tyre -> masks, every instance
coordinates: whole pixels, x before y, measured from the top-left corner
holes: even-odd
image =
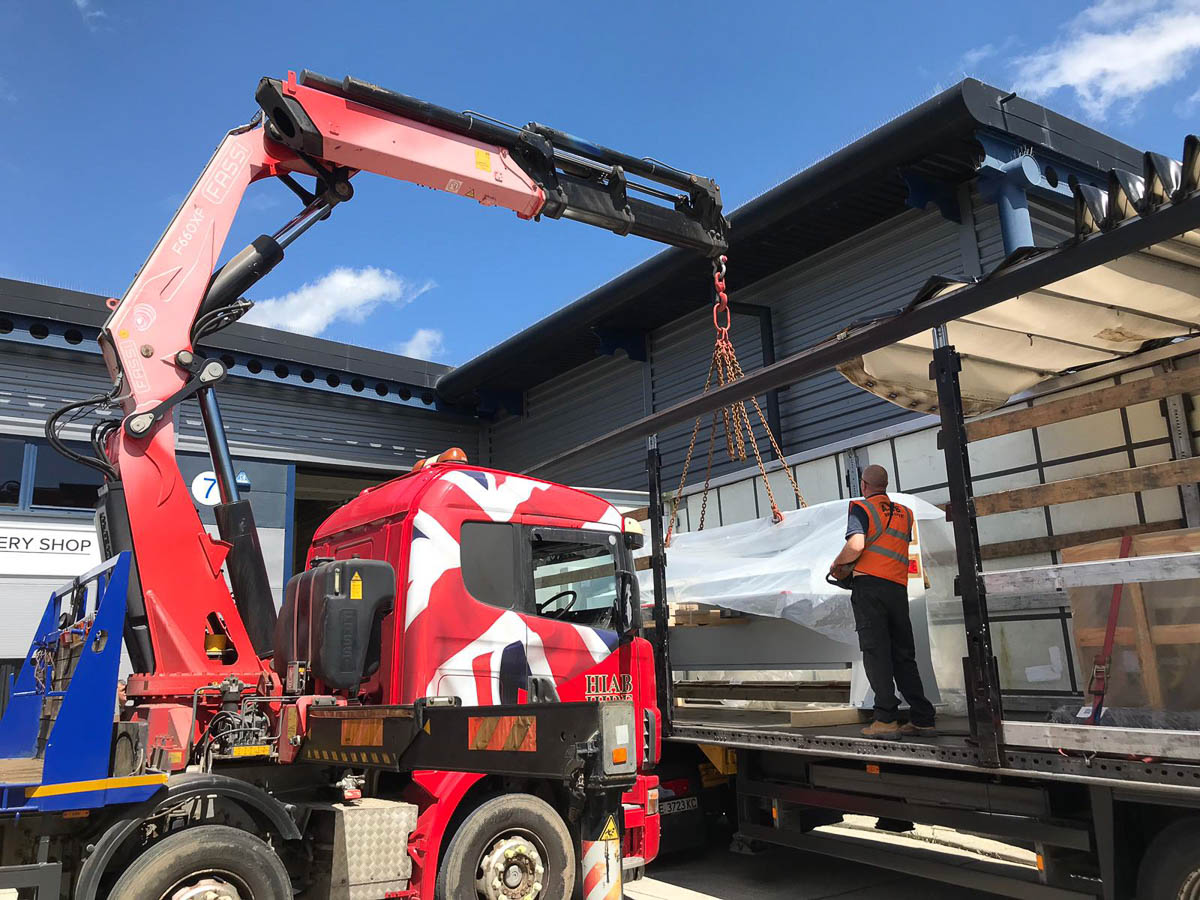
[[[507,794],[488,800],[467,816],[453,836],[441,862],[436,891],[436,900],[508,900],[511,896],[535,900],[570,900],[576,881],[576,858],[573,844],[562,817],[545,801],[528,794]]]
[[[1200,819],[1186,819],[1173,823],[1158,834],[1148,848],[1139,867],[1138,884],[1138,900],[1200,900]]]
[[[109,895],[109,900],[292,900],[292,886],[284,865],[275,852],[262,840],[246,831],[222,825],[200,825],[171,835],[154,844],[134,860],[117,881]]]

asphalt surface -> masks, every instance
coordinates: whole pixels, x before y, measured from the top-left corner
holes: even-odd
[[[730,853],[722,847],[704,852],[670,856],[651,864],[646,878],[625,885],[627,900],[803,900],[883,898],[890,900],[994,900],[997,896],[824,856],[781,848],[772,848],[750,857]]]

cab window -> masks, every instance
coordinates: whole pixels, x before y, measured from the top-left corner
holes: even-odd
[[[615,614],[619,588],[616,551],[618,538],[614,535],[577,533],[573,535],[558,529],[548,530],[533,528],[530,541],[535,613],[540,616],[601,628],[615,628],[617,620]]]

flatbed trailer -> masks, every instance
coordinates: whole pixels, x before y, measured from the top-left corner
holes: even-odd
[[[934,279],[899,313],[842,329],[833,337],[543,461],[532,471],[635,438],[646,438],[658,680],[666,743],[661,767],[664,848],[671,846],[672,813],[698,809],[673,803],[673,783],[686,790],[717,785],[728,775],[739,838],[810,850],[1012,897],[1061,898],[1092,896],[1149,900],[1200,897],[1200,732],[1051,723],[1025,711],[1004,709],[990,627],[988,598],[1040,592],[1065,597],[1066,588],[1200,578],[1200,555],[1194,552],[997,571],[984,570],[976,518],[991,513],[1063,502],[1090,495],[1084,477],[975,498],[967,444],[988,435],[967,420],[959,378],[964,359],[948,341],[946,324],[1069,279],[1130,255],[1195,243],[1200,235],[1200,141],[1188,137],[1182,166],[1148,153],[1145,175],[1114,173],[1107,188],[1073,183],[1077,233],[1053,249],[1021,248],[990,273],[969,280]],[[804,725],[779,714],[693,702],[698,690],[674,669],[664,541],[665,515],[657,434],[661,430],[799,380],[932,329],[930,379],[936,386],[940,449],[945,459],[956,564],[955,593],[961,601],[967,652],[963,665],[968,717],[940,720],[938,737],[885,741],[864,738],[860,724]],[[965,866],[962,855],[933,846],[915,849],[818,831],[846,815],[875,816],[888,828],[915,822],[990,837],[1037,853],[1028,867],[978,858]],[[1155,487],[1180,485],[1186,510],[1198,476],[1193,452],[1176,447],[1175,459],[1096,480],[1091,497]],[[755,688],[735,685],[728,699],[754,699]],[[1133,403],[1117,391],[1101,409]],[[687,701],[677,705],[674,684],[683,684]],[[1087,408],[1064,412],[1064,416],[1087,416]],[[1163,638],[1178,641],[1193,626]]]

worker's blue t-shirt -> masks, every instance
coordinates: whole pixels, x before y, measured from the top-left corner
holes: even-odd
[[[869,527],[868,515],[865,509],[859,504],[851,504],[849,509],[846,533],[845,538],[849,539],[852,535],[859,534],[867,535]]]

